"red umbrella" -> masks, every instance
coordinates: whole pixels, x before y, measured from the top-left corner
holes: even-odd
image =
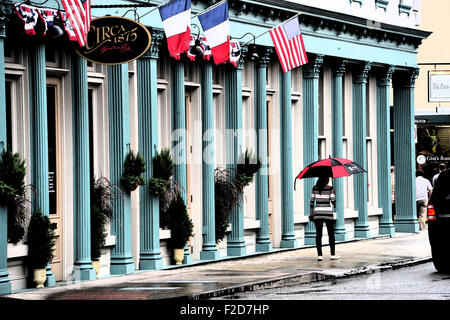
[[[331,158],[320,160],[310,164],[301,171],[296,178],[297,179],[317,177],[324,176],[332,177],[333,178],[349,176],[356,173],[367,172],[363,168],[353,161],[351,160],[340,158],[333,158],[329,157]]]

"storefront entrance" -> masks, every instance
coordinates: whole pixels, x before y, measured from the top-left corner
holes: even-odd
[[[52,223],[56,223],[57,227],[55,231],[57,236],[53,260],[51,264],[52,272],[58,281],[63,280],[63,225],[62,202],[62,185],[61,162],[62,158],[61,153],[62,148],[61,143],[61,88],[60,81],[55,78],[47,78],[47,105],[48,127],[48,143],[49,175],[49,196],[50,210],[49,215]]]

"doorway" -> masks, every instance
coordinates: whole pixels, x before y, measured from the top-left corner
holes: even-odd
[[[55,231],[56,238],[56,242],[53,259],[51,265],[52,271],[57,281],[63,280],[63,225],[62,202],[62,180],[61,163],[62,159],[61,152],[62,151],[61,138],[62,134],[61,129],[61,87],[60,80],[50,77],[47,81],[47,108],[48,130],[48,148],[49,190],[49,216],[51,223],[55,223],[57,227]]]
[[[268,213],[269,231],[269,235],[271,243],[274,243],[273,226],[273,214],[274,210],[273,197],[273,177],[270,173],[271,166],[270,161],[272,152],[271,131],[273,118],[272,120],[272,98],[268,95],[266,100],[267,114],[267,161],[268,170],[267,168],[268,180]]]

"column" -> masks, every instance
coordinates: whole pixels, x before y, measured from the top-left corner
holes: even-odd
[[[181,61],[173,61],[172,66],[172,115],[173,119],[172,126],[173,160],[175,165],[174,172],[174,178],[180,186],[181,195],[186,203],[187,177],[187,169],[186,171],[187,157],[186,153],[187,145],[186,119],[185,100],[184,73],[184,63]],[[188,264],[192,262],[192,257],[189,252],[187,244],[185,245],[185,257],[182,264]]]
[[[110,166],[110,180],[113,185],[120,186],[123,195],[112,200],[111,206],[113,213],[113,217],[111,220],[111,231],[116,237],[116,242],[115,246],[111,252],[111,261],[110,272],[112,275],[119,274],[128,274],[134,272],[134,264],[131,252],[131,198],[121,185],[120,179],[123,171],[123,164],[129,149],[130,138],[129,97],[129,87],[128,64],[115,65],[108,66],[108,93],[109,115]]]
[[[0,5],[0,153],[3,146],[6,150],[7,138],[7,128],[6,124],[7,118],[6,107],[5,68],[4,40],[6,37],[6,29],[8,18],[11,14],[11,4],[6,1],[7,3]],[[11,293],[11,283],[8,274],[7,259],[7,249],[8,245],[7,240],[7,206],[6,206],[0,204],[0,295]],[[0,163],[2,160],[0,156]]]
[[[158,149],[158,130],[159,126],[158,117],[157,67],[159,47],[163,39],[163,35],[154,31],[152,34],[152,43],[149,49],[137,62],[138,89],[139,137],[139,151],[143,156],[146,161],[147,167],[147,171],[143,174],[147,182],[153,175],[153,159]],[[160,251],[160,235],[159,198],[150,194],[148,183],[139,188],[140,214],[140,249],[139,270],[153,270],[162,268],[162,259]]]
[[[36,191],[32,207],[33,212],[40,210],[43,215],[49,215],[49,188],[48,149],[48,132],[47,107],[46,84],[46,72],[45,45],[41,43],[30,48],[29,53],[30,60],[29,63],[30,104],[31,112],[31,132],[32,184]],[[47,277],[46,286],[54,286],[56,282],[55,276],[52,274],[50,264],[47,267]]]
[[[96,279],[96,271],[92,268],[91,253],[90,197],[90,166],[89,143],[89,115],[88,92],[87,61],[74,52],[72,55],[72,81],[73,103],[74,131],[74,185],[77,186],[74,190],[74,255],[74,262],[76,275],[76,279],[83,280],[92,280]]]
[[[295,237],[294,228],[293,181],[293,167],[292,132],[292,109],[291,86],[291,72],[283,73],[281,68],[279,68],[281,76],[281,86],[280,90],[281,94],[280,100],[281,130],[281,156],[281,188],[282,200],[281,204],[282,214],[282,229],[281,248],[293,248],[297,247],[297,242]]]
[[[364,168],[368,167],[367,164],[366,125],[367,127],[366,118],[366,90],[368,75],[371,66],[371,62],[365,62],[356,69],[353,75],[353,147],[354,161]],[[358,218],[355,223],[355,238],[367,238],[370,236],[370,232],[368,222],[367,195],[367,189],[368,185],[366,173],[354,174],[354,192],[355,208],[358,212]]]
[[[220,256],[216,246],[215,237],[215,200],[214,177],[215,164],[214,149],[214,114],[212,80],[212,67],[211,63],[206,61],[201,64],[201,97],[202,119],[202,135],[203,139],[202,144],[202,222],[202,229],[203,243],[200,255],[201,260],[217,260]]]
[[[395,229],[392,218],[391,183],[391,174],[390,170],[391,158],[390,123],[390,92],[391,80],[394,70],[394,66],[388,66],[381,71],[377,77],[377,136],[378,172],[378,202],[383,211],[383,214],[379,223],[379,230],[380,234],[387,234],[393,237],[395,233]]]
[[[270,61],[270,51],[267,49],[256,64],[255,85],[255,110],[257,141],[257,154],[262,164],[260,169],[256,174],[256,217],[260,222],[260,227],[256,239],[256,252],[266,252],[272,250],[272,245],[270,241],[269,230],[268,194],[268,176],[269,172],[268,155],[268,135],[270,131],[268,131],[267,123],[268,119],[267,110],[266,81],[267,67]]]
[[[412,69],[408,72],[395,72],[393,81],[394,93],[394,140],[395,148],[394,152],[395,178],[396,204],[396,211],[395,232],[418,232],[419,230],[416,212],[416,206],[415,193],[416,189],[415,182],[415,160],[414,125],[414,89],[415,79],[418,75],[419,69]]]
[[[309,63],[303,66],[302,65],[303,73],[303,167],[305,167],[311,163],[318,160],[318,115],[319,83],[320,69],[323,63],[323,55],[312,55],[309,59]],[[307,178],[302,180],[304,181],[304,209],[305,215],[310,216],[310,202],[312,189],[315,183],[315,179]],[[305,245],[315,245],[315,226],[310,220],[305,229]]]
[[[226,116],[226,131],[233,134],[226,134],[227,156],[227,169],[235,169],[239,159],[240,153],[243,152],[242,147],[243,140],[242,133],[242,73],[244,62],[244,58],[247,48],[243,46],[243,50],[237,68],[228,65],[225,76],[226,82],[226,86],[225,90],[226,96]],[[227,255],[232,256],[242,256],[246,254],[246,246],[244,236],[244,224],[243,195],[240,194],[239,204],[230,212],[230,221],[232,228],[231,232],[227,236]]]
[[[332,143],[333,157],[343,158],[343,77],[345,73],[345,69],[347,62],[346,58],[337,60],[333,76],[332,97],[332,126],[333,138]],[[335,239],[338,241],[343,241],[347,240],[347,234],[345,228],[344,196],[344,183],[343,179],[348,179],[344,177],[334,179],[333,184],[336,194],[336,208],[337,218],[335,230]]]

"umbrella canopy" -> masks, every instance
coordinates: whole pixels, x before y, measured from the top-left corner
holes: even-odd
[[[317,161],[309,165],[300,172],[296,178],[297,179],[325,176],[331,177],[333,178],[349,176],[356,173],[367,172],[363,168],[353,161],[351,160],[340,158],[331,158],[330,158]]]

